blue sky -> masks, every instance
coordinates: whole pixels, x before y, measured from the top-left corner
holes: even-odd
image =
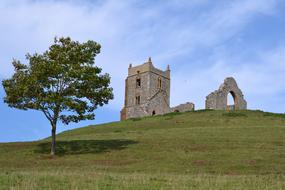
[[[1,0],[0,5],[0,80],[10,77],[13,72],[12,57],[25,62],[25,53],[44,52],[53,41],[54,36],[69,36],[74,40],[85,41],[90,39],[99,42],[102,46],[102,50],[96,59],[96,63],[111,75],[115,98],[110,104],[101,108],[96,111],[96,119],[66,126],[59,124],[58,132],[88,125],[119,120],[119,112],[123,105],[124,91],[124,81],[129,63],[141,64],[151,55],[154,65],[159,68],[164,70],[169,63],[171,70],[171,106],[189,101],[195,103],[198,109],[204,108],[205,97],[222,83],[225,77],[231,76],[235,77],[247,100],[249,109],[259,109],[267,111],[285,113],[285,2],[281,0],[165,0],[148,1],[130,0],[84,0]],[[35,140],[49,136],[51,127],[41,112],[34,111],[21,111],[7,107],[1,99],[0,104],[0,142]],[[0,96],[2,100],[5,94],[0,86]]]

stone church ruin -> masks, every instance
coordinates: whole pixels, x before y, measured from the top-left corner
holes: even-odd
[[[180,105],[173,108],[170,107],[170,69],[168,65],[165,71],[160,70],[154,67],[150,57],[146,63],[134,67],[130,64],[128,71],[128,76],[125,81],[125,100],[123,109],[121,111],[121,120],[132,118],[141,117],[147,116],[160,115],[172,112],[181,112],[190,111],[194,110],[194,104],[189,102]]]
[[[154,67],[150,57],[148,61],[141,65],[135,66],[129,65],[128,71],[128,75],[125,81],[125,97],[124,106],[121,112],[121,120],[125,120],[131,118],[160,115],[172,112],[180,112],[193,111],[195,106],[193,103],[189,102],[170,108],[170,69],[168,65],[165,71],[160,70]],[[239,88],[234,78],[230,77],[225,79],[223,84],[219,88],[219,89],[209,94],[206,98],[206,109],[223,110],[242,110],[247,109],[247,103],[245,100],[242,92]],[[228,105],[228,95],[232,96],[234,101],[233,105]]]
[[[219,89],[209,94],[206,98],[206,109],[223,110],[243,110],[247,109],[247,103],[242,92],[239,88],[234,78],[230,77],[225,79],[223,84],[219,87]],[[228,105],[228,96],[229,94],[233,97],[234,103],[233,105]]]

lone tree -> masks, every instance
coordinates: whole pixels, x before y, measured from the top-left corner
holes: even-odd
[[[3,86],[6,94],[3,101],[11,107],[26,110],[30,109],[42,111],[51,124],[52,143],[51,148],[51,155],[55,155],[56,143],[56,128],[59,120],[66,124],[73,122],[78,122],[81,120],[90,120],[95,118],[93,111],[98,107],[108,103],[109,100],[113,98],[112,88],[109,87],[110,81],[109,74],[100,74],[102,69],[94,65],[95,56],[100,53],[101,45],[93,41],[88,41],[85,43],[80,43],[76,41],[72,41],[69,37],[65,38],[54,39],[54,44],[49,47],[49,49],[42,54],[27,54],[28,66],[14,59],[12,63],[15,69],[15,74],[11,78],[2,81]]]

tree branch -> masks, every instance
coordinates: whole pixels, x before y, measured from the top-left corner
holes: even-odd
[[[42,112],[43,112],[46,117],[50,122],[52,124],[53,119],[50,113],[47,111],[41,106],[40,108]]]

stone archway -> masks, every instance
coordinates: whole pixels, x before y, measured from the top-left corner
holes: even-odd
[[[227,96],[227,110],[233,111],[231,110],[236,110],[236,108],[238,105],[238,101],[237,97],[233,91],[230,91]]]
[[[247,103],[242,92],[239,88],[234,78],[230,77],[225,79],[223,84],[219,87],[219,89],[209,94],[206,98],[206,109],[225,110],[242,110],[247,109]],[[229,95],[230,93],[234,100],[234,105],[228,105],[228,93]]]

